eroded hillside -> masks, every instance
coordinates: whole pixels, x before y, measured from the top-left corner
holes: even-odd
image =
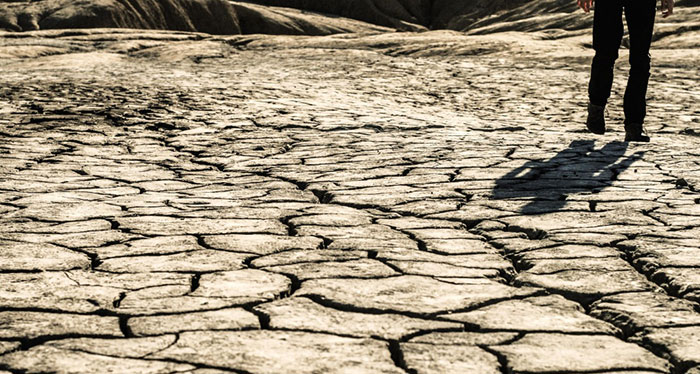
[[[431,0],[264,0],[242,1],[213,0],[5,0],[0,2],[0,28],[9,31],[31,31],[43,29],[115,28],[155,29],[206,33],[219,35],[248,34],[325,35],[340,33],[372,33],[392,31],[425,31],[431,29],[447,29],[479,34],[509,31],[529,31],[556,30],[575,31],[590,27],[593,18],[577,10],[575,0],[481,0],[465,1]],[[675,29],[664,28],[664,34],[697,32],[700,27],[697,21],[699,0],[678,1],[679,13],[669,21],[679,26]]]

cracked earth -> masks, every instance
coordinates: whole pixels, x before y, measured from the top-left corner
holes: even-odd
[[[550,44],[540,56],[521,52],[481,53],[497,42],[459,39],[454,33],[428,32],[415,38],[455,39],[458,55],[411,50],[411,40],[393,44],[380,38],[360,49],[350,37],[212,37],[196,34],[102,30],[90,32],[34,32],[16,38],[2,33],[3,51],[14,50],[0,68],[0,373],[281,373],[700,373],[700,138],[698,134],[700,71],[673,51],[656,50],[648,114],[652,144],[623,144],[620,104],[626,66],[621,60],[609,114],[610,133],[599,138],[582,131],[590,51],[574,50],[555,56],[547,52],[565,47]]]

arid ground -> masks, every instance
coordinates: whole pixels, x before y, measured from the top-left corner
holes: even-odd
[[[591,56],[589,30],[506,31],[477,35],[454,31],[296,36],[232,35],[115,29],[48,30],[0,35],[0,373],[501,373],[700,374],[700,53],[696,28],[681,24],[688,33],[666,35],[654,48],[647,123],[651,144],[623,143],[621,103],[628,66],[622,51],[610,107],[608,135],[594,136],[584,131],[588,67]]]

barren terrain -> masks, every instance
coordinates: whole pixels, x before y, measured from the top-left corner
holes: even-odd
[[[247,35],[215,36],[201,33],[109,29],[0,32],[0,371],[6,373],[510,373],[700,373],[700,126],[698,50],[695,27],[662,23],[659,28],[688,31],[658,35],[649,101],[650,144],[623,143],[621,97],[627,67],[623,51],[609,112],[609,134],[597,138],[583,131],[590,38],[586,30],[513,31],[475,36],[448,30],[419,33],[340,34],[320,37]],[[693,9],[679,9],[679,20],[696,13]]]

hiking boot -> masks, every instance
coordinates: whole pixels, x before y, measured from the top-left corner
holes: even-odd
[[[647,134],[642,124],[634,123],[629,124],[625,124],[625,130],[626,134],[625,139],[626,142],[649,142],[650,138]]]
[[[592,133],[600,135],[604,134],[606,129],[605,120],[605,106],[600,106],[595,104],[589,103],[588,106],[588,117],[586,123],[588,130]]]

